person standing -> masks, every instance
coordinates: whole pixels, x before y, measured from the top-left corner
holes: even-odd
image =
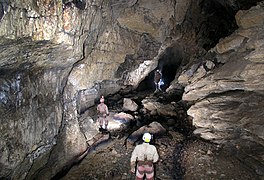
[[[162,78],[162,74],[161,74],[160,70],[156,70],[154,76],[155,90],[155,92],[162,91],[162,90],[160,86],[161,86],[161,83],[160,82]]]
[[[103,95],[100,99],[100,104],[98,104],[97,109],[98,119],[100,127],[100,129],[104,129],[107,130],[108,122],[107,116],[109,115],[108,107],[107,106],[104,102],[104,97]]]
[[[150,145],[149,142],[151,141],[152,137],[150,133],[145,133],[142,138],[144,142],[141,144],[136,146],[132,153],[130,161],[131,163],[131,172],[134,173],[136,172],[136,180],[143,180],[144,176],[146,176],[146,179],[149,180],[154,180],[154,163],[156,163],[158,161],[159,157],[156,147],[154,145]]]

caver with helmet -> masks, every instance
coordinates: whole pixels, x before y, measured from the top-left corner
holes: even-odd
[[[162,91],[161,86],[162,85],[164,84],[162,80],[162,75],[160,70],[156,70],[154,76],[155,91],[155,92]]]
[[[100,129],[104,129],[106,130],[108,125],[108,121],[107,117],[109,114],[108,108],[106,104],[104,102],[104,97],[103,95],[100,99],[100,105],[99,103],[97,107],[98,119],[100,127]]]
[[[145,142],[149,143],[152,138],[151,134],[147,133],[145,133],[142,138],[144,142]]]
[[[153,163],[155,163],[158,161],[159,157],[156,147],[153,145],[149,144],[152,138],[152,135],[149,133],[144,133],[143,137],[142,138],[144,142],[143,143],[136,146],[132,153],[131,160],[131,172],[135,173],[135,165],[136,167],[136,179],[139,180],[143,179],[145,175],[147,180],[153,180],[154,178],[154,167]],[[137,163],[137,167],[136,165]]]

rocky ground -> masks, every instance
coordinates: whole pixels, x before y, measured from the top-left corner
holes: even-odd
[[[218,179],[239,180],[243,179],[244,180],[256,180],[261,178],[255,174],[256,173],[245,164],[244,164],[226,150],[226,149],[219,146],[198,140],[193,140],[188,142],[184,148],[182,160],[182,166],[185,170],[184,179],[189,179],[196,180],[207,179],[214,180]]]
[[[226,147],[207,142],[198,137],[193,136],[190,132],[193,130],[191,126],[187,127],[189,119],[186,115],[177,114],[176,118],[178,122],[171,122],[171,118],[165,123],[160,122],[167,131],[160,136],[156,136],[152,143],[157,147],[160,157],[159,161],[155,166],[156,180],[177,180],[184,179],[190,180],[200,179],[209,180],[220,179],[245,180],[260,179],[253,170],[248,167],[232,155],[232,149],[226,149]],[[130,160],[131,154],[136,144],[141,143],[140,141],[131,141],[130,136],[134,133],[138,131],[135,127],[131,127],[131,129],[127,129],[126,132],[121,132],[106,134],[98,134],[97,137],[106,140],[89,151],[88,155],[80,162],[72,167],[65,176],[60,179],[66,180],[103,180],[107,179],[116,180],[124,180],[135,179],[134,175],[130,173]],[[160,99],[172,99],[164,97],[154,100],[163,103]],[[177,112],[184,109],[181,105],[181,107],[177,106]],[[151,102],[154,98],[152,97],[146,104]],[[159,107],[159,110],[162,114],[162,110]],[[165,112],[169,112],[168,108]]]
[[[197,139],[186,140],[180,133],[174,132],[170,132],[168,136],[156,139],[155,144],[158,150],[160,156],[160,160],[156,165],[156,180],[197,179],[211,179],[209,180],[220,179],[247,180],[260,179],[253,171],[230,154],[225,151],[222,147]],[[61,179],[66,180],[102,180],[106,179],[117,180],[126,180],[133,179],[134,175],[129,172],[130,168],[130,164],[129,162],[132,150],[134,149],[134,145],[126,145],[126,136],[122,137],[113,137],[106,143],[99,146],[89,153],[83,161],[71,168],[71,170]]]
[[[122,137],[112,137],[110,141],[106,143],[101,145],[95,149],[79,164],[73,167],[66,176],[61,179],[67,180],[72,179],[90,179],[88,180],[97,179],[133,179],[133,175],[129,172],[130,168],[130,157],[133,150],[134,146],[128,143],[126,145],[126,136]],[[177,170],[175,170],[176,166],[181,167],[176,164],[180,162],[174,158],[180,153],[181,145],[177,143],[183,140],[183,136],[181,134],[174,132],[169,134],[170,138],[166,137],[156,139],[155,144],[159,152],[160,158],[159,162],[156,165],[156,169],[157,179],[174,179],[171,177],[180,177],[182,174]]]

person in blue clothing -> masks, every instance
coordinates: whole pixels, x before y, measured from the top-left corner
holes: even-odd
[[[162,80],[162,75],[160,70],[156,70],[154,76],[155,89],[155,93],[161,91],[162,91],[161,86],[162,85],[164,84]]]

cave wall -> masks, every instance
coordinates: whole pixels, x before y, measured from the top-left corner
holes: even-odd
[[[186,82],[184,77],[189,73],[184,72],[180,78],[180,82],[189,84],[185,88],[185,94],[183,95],[183,99],[189,101],[202,102],[206,102],[208,98],[214,98],[215,95],[218,98],[225,95],[232,94],[237,91],[237,94],[242,94],[241,99],[245,98],[244,94],[253,94],[261,96],[263,90],[262,71],[263,51],[262,53],[263,43],[263,18],[261,18],[263,14],[263,7],[259,5],[247,11],[239,11],[236,16],[237,22],[239,29],[237,30],[231,35],[221,40],[215,47],[210,50],[204,60],[205,62],[201,66],[196,68],[195,75]],[[206,65],[206,58],[211,58],[214,64],[213,69],[205,69]],[[241,112],[234,112],[234,116],[240,116],[245,109],[240,108]],[[244,122],[248,125],[249,122],[254,123],[254,119],[259,122],[259,118],[252,117],[253,119],[248,121],[248,123]],[[195,105],[188,111],[191,112],[195,109]],[[255,134],[262,138],[263,138],[263,134]],[[254,130],[250,133],[256,133],[260,131],[254,131]],[[197,79],[198,73],[200,77]],[[250,106],[250,102],[248,102],[248,106]],[[248,115],[251,115],[250,110]],[[204,69],[204,71],[200,70],[198,69]],[[229,101],[224,98],[227,102]],[[257,107],[258,103],[256,103]]]
[[[79,133],[79,126],[75,127],[69,126],[68,131],[62,131],[65,126],[64,113],[67,109],[64,106],[63,95],[68,76],[72,69],[73,64],[83,57],[83,50],[82,45],[84,40],[78,40],[81,34],[80,29],[81,16],[80,9],[73,4],[68,6],[60,1],[56,2],[50,1],[15,1],[9,2],[7,1],[1,2],[2,12],[0,27],[1,41],[1,78],[1,114],[6,114],[0,118],[1,122],[1,137],[0,141],[1,147],[0,163],[1,169],[0,176],[4,178],[25,179],[38,176],[35,172],[41,172],[46,170],[39,170],[46,164],[56,167],[56,161],[63,163],[67,162],[76,154],[84,151],[87,146],[81,133]],[[61,159],[57,157],[56,149],[54,154],[49,154],[53,147],[58,144],[57,137],[66,147],[70,142],[75,142],[80,144],[79,148],[74,147],[74,151],[68,151],[64,146],[60,146]],[[46,172],[46,174],[56,174],[59,169],[51,168],[54,173]],[[63,138],[69,136],[68,134],[72,135],[68,140]],[[76,121],[72,121],[77,125]]]
[[[2,57],[1,66],[2,64],[0,79],[1,83],[0,87],[1,101],[0,109],[1,115],[1,137],[0,141],[1,147],[1,176],[6,177],[20,162],[24,160],[26,156],[33,161],[42,153],[49,151],[56,142],[54,138],[58,133],[60,125],[61,127],[63,109],[60,95],[63,91],[63,84],[65,84],[65,78],[69,71],[65,68],[63,62],[59,66],[54,62],[57,56],[63,52],[65,56],[70,58],[72,55],[68,52],[62,49],[66,47],[59,48],[55,45],[50,44],[45,41],[36,43],[29,39],[18,40],[8,40],[2,38],[1,50],[0,55]],[[54,64],[49,64],[50,60]]]
[[[194,103],[188,111],[188,114],[193,117],[193,123],[197,129],[193,132],[203,138],[222,145],[228,149],[250,168],[254,170],[258,175],[263,176],[264,168],[263,160],[264,148],[263,120],[264,116],[263,109],[263,77],[263,50],[264,36],[263,32],[264,19],[263,21],[264,8],[262,3],[253,7],[248,10],[239,10],[235,17],[239,28],[229,36],[220,40],[218,44],[207,53],[203,58],[203,62],[194,68],[182,73],[178,79],[180,83],[187,85],[182,99]]]

